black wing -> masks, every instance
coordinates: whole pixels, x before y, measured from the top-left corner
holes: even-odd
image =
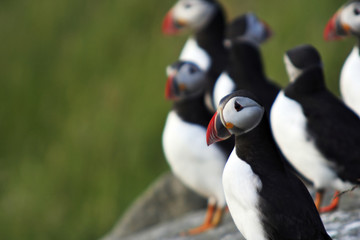
[[[307,118],[307,129],[310,137],[314,140],[317,147],[326,158],[335,164],[334,168],[342,179],[348,180],[355,183],[360,177],[360,118],[342,102],[329,92],[327,91],[323,91],[302,100],[306,103],[302,105],[304,113]]]

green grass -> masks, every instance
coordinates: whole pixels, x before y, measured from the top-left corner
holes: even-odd
[[[103,0],[61,0],[53,1],[37,0],[0,1],[0,165],[0,239],[97,239],[109,230],[133,199],[154,179],[168,168],[163,156],[161,145],[161,133],[170,103],[164,101],[165,66],[176,59],[187,36],[163,37],[160,30],[163,16],[174,1],[167,0],[145,1]],[[323,57],[328,85],[334,93],[338,94],[338,77],[341,66],[352,46],[353,40],[335,43],[325,43],[322,39],[322,31],[328,19],[340,5],[336,0],[253,1],[223,0],[229,18],[249,10],[254,11],[271,25],[275,33],[273,39],[262,47],[266,68],[268,75],[283,86],[287,81],[282,61],[284,51],[298,44],[311,42],[318,48]]]

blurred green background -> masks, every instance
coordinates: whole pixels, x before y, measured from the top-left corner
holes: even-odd
[[[162,18],[175,1],[171,0],[116,0],[19,0],[15,1],[3,0],[0,4],[0,142],[0,239],[97,239],[106,233],[136,197],[161,173],[168,170],[161,148],[161,136],[166,114],[172,105],[164,100],[165,66],[176,60],[187,36],[173,37],[164,37],[161,33]],[[294,0],[290,1],[246,0],[222,0],[229,19],[250,9],[268,22],[275,32],[273,39],[262,47],[267,74],[284,87],[287,81],[282,60],[284,51],[298,44],[311,43],[318,48],[323,57],[328,86],[338,95],[338,76],[343,62],[355,41],[351,40],[333,43],[325,43],[322,38],[322,31],[327,21],[342,2],[335,0]]]

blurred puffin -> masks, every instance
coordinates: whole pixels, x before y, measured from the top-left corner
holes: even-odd
[[[222,98],[226,95],[238,89],[244,89],[248,90],[256,95],[264,105],[267,113],[270,113],[270,108],[280,89],[277,85],[269,81],[264,72],[260,49],[260,45],[270,38],[272,34],[271,30],[265,22],[261,20],[253,13],[247,13],[233,20],[227,29],[225,44],[229,50],[228,65],[217,81],[214,90],[214,103],[217,107]]]
[[[332,239],[327,235],[322,222],[310,195],[303,183],[285,167],[274,142],[264,108],[254,96],[245,90],[239,90],[225,97],[220,104],[208,127],[207,134],[207,140],[208,144],[225,139],[231,135],[235,135],[235,147],[226,164],[223,174],[223,183],[225,195],[229,210],[238,229],[247,240],[297,239],[302,240],[319,240]]]
[[[206,108],[204,104],[204,82],[206,82],[206,73],[200,69],[197,65],[191,62],[179,61],[167,68],[168,77],[165,94],[166,98],[173,101],[173,108],[168,115],[163,133],[162,143],[165,156],[172,171],[186,186],[208,199],[208,205],[206,217],[202,225],[186,232],[183,234],[197,234],[217,226],[221,220],[226,203],[221,180],[224,166],[233,146],[228,144],[224,145],[219,144],[208,148],[206,142],[206,127],[212,116]]]
[[[324,31],[324,36],[325,40],[338,40],[350,35],[357,37],[357,43],[343,65],[340,78],[340,92],[345,103],[360,116],[360,54],[359,50],[360,38],[360,0],[353,0],[349,1],[339,9],[329,21]]]
[[[222,6],[215,0],[178,0],[176,4],[169,10],[164,19],[162,29],[164,34],[171,35],[177,34],[187,29],[191,31],[193,34],[187,41],[180,55],[179,60],[192,62],[198,65],[198,67],[207,73],[206,92],[205,96],[207,108],[212,112],[215,112],[212,97],[213,88],[216,80],[226,66],[227,54],[226,50],[223,44],[226,25],[225,15]]]
[[[264,43],[272,36],[272,32],[267,23],[260,19],[253,13],[249,12],[233,20],[229,25],[227,29],[225,44],[228,48],[229,52],[229,56],[228,65],[215,84],[214,95],[215,106],[218,106],[221,99],[228,94],[240,89],[244,89],[249,91],[256,95],[264,106],[267,114],[268,120],[270,119],[270,109],[276,97],[280,90],[279,86],[268,79],[265,75],[262,60],[260,49],[260,44]],[[308,179],[305,179],[303,175],[296,171],[286,159],[281,155],[287,167],[293,171],[305,182],[310,183]]]
[[[283,153],[296,169],[313,182],[317,191],[315,201],[316,206],[320,212],[331,211],[337,207],[339,198],[337,191],[330,205],[326,207],[320,208],[323,194],[326,188],[331,188],[342,191],[346,190],[357,184],[360,177],[360,120],[356,114],[326,88],[323,74],[321,58],[316,49],[309,45],[301,45],[286,52],[284,59],[286,68],[290,81],[289,85],[280,92],[273,105],[271,112],[271,125],[274,137]]]

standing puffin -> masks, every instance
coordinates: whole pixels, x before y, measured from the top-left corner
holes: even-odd
[[[326,88],[323,74],[321,58],[316,49],[309,45],[301,45],[286,52],[284,59],[286,68],[290,81],[289,85],[279,94],[271,110],[271,125],[274,137],[283,153],[296,169],[313,182],[314,186],[317,191],[315,203],[320,212],[331,211],[337,207],[339,198],[337,191],[330,205],[326,207],[320,208],[323,195],[326,188],[344,191],[350,188],[360,180],[360,120],[356,114]]]
[[[207,79],[205,93],[206,105],[211,112],[216,111],[213,105],[212,94],[214,85],[216,80],[226,66],[227,54],[226,50],[223,44],[226,25],[225,15],[222,6],[215,0],[179,0],[170,10],[165,17],[162,28],[164,34],[173,35],[181,32],[186,29],[190,30],[193,34],[186,43],[180,55],[179,60],[192,62],[196,64],[207,73]]]
[[[173,173],[177,177],[188,187],[204,197],[208,198],[208,207],[206,216],[203,225],[185,232],[190,235],[197,234],[217,226],[221,220],[226,203],[221,180],[224,166],[233,146],[229,149],[229,144],[225,145],[215,145],[210,148],[207,147],[206,140],[206,127],[212,116],[206,108],[204,104],[204,83],[206,80],[206,73],[199,68],[196,64],[189,62],[179,61],[167,68],[168,78],[166,86],[166,98],[173,101],[173,108],[168,115],[163,133],[163,149],[167,160]]]
[[[359,49],[360,39],[360,0],[352,0],[349,1],[339,9],[329,21],[324,31],[324,36],[325,40],[337,40],[347,36],[352,35],[357,38],[357,43],[343,65],[340,78],[340,93],[345,103],[360,116],[360,53]]]
[[[245,89],[255,94],[265,106],[267,113],[270,113],[270,108],[280,89],[277,85],[269,81],[264,72],[260,49],[260,44],[271,38],[271,31],[267,24],[261,20],[253,13],[247,13],[233,20],[227,29],[225,44],[228,48],[229,52],[228,60],[228,64],[225,70],[219,78],[216,83],[214,91],[214,96],[215,106],[218,106],[220,100],[226,95],[238,89]]]
[[[235,135],[235,147],[226,164],[223,174],[223,185],[226,199],[230,213],[238,229],[247,240],[272,240],[276,239],[319,240],[331,239],[326,232],[322,222],[310,195],[303,183],[285,167],[274,142],[264,108],[252,94],[244,90],[239,90],[225,97],[220,104],[208,127],[207,134],[207,140],[208,144],[225,139],[231,135]]]

